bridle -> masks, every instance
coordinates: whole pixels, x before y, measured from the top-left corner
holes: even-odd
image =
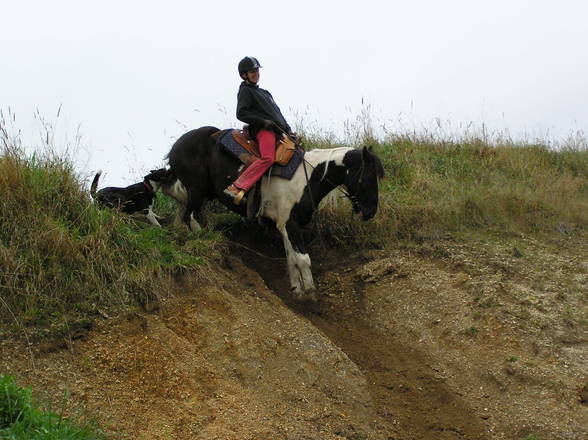
[[[325,176],[322,177],[320,181],[324,180],[332,185],[336,189],[342,193],[352,204],[352,208],[354,213],[360,212],[361,210],[357,196],[361,182],[362,184],[365,168],[365,161],[362,155],[361,163],[361,167],[359,171],[359,177],[355,189],[354,194],[352,194],[331,181]],[[296,153],[301,154],[305,176],[313,209],[316,209],[312,194],[311,187],[306,167],[306,163],[314,170],[316,168],[304,158],[303,154],[304,150],[296,148]],[[350,170],[346,168],[346,173],[349,174]]]

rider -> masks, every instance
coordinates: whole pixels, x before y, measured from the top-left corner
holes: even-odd
[[[270,92],[261,88],[257,85],[260,78],[259,68],[263,67],[255,57],[245,57],[238,63],[238,72],[243,81],[239,87],[236,115],[239,120],[248,124],[250,135],[258,140],[260,157],[250,164],[236,180],[224,190],[225,194],[233,198],[233,202],[238,205],[242,202],[245,194],[263,175],[272,165],[275,160],[275,152],[276,136],[280,136],[284,133],[292,135],[291,129],[274,100]]]

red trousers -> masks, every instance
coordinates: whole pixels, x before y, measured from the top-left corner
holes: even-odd
[[[259,145],[259,150],[261,157],[249,165],[245,170],[235,181],[233,185],[240,189],[247,191],[254,185],[273,164],[275,161],[275,150],[276,136],[273,132],[265,130],[260,130],[257,134],[256,138]]]

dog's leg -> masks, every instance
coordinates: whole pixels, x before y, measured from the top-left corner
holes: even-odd
[[[158,218],[160,219],[162,218],[158,216],[153,212],[152,207],[153,209],[153,203],[148,207],[147,219],[155,226],[161,227],[160,223],[158,222]]]

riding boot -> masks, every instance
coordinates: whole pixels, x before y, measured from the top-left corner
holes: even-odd
[[[247,203],[247,199],[245,196],[245,191],[234,186],[235,185],[231,185],[223,190],[223,194],[231,199],[233,203],[238,206]]]

